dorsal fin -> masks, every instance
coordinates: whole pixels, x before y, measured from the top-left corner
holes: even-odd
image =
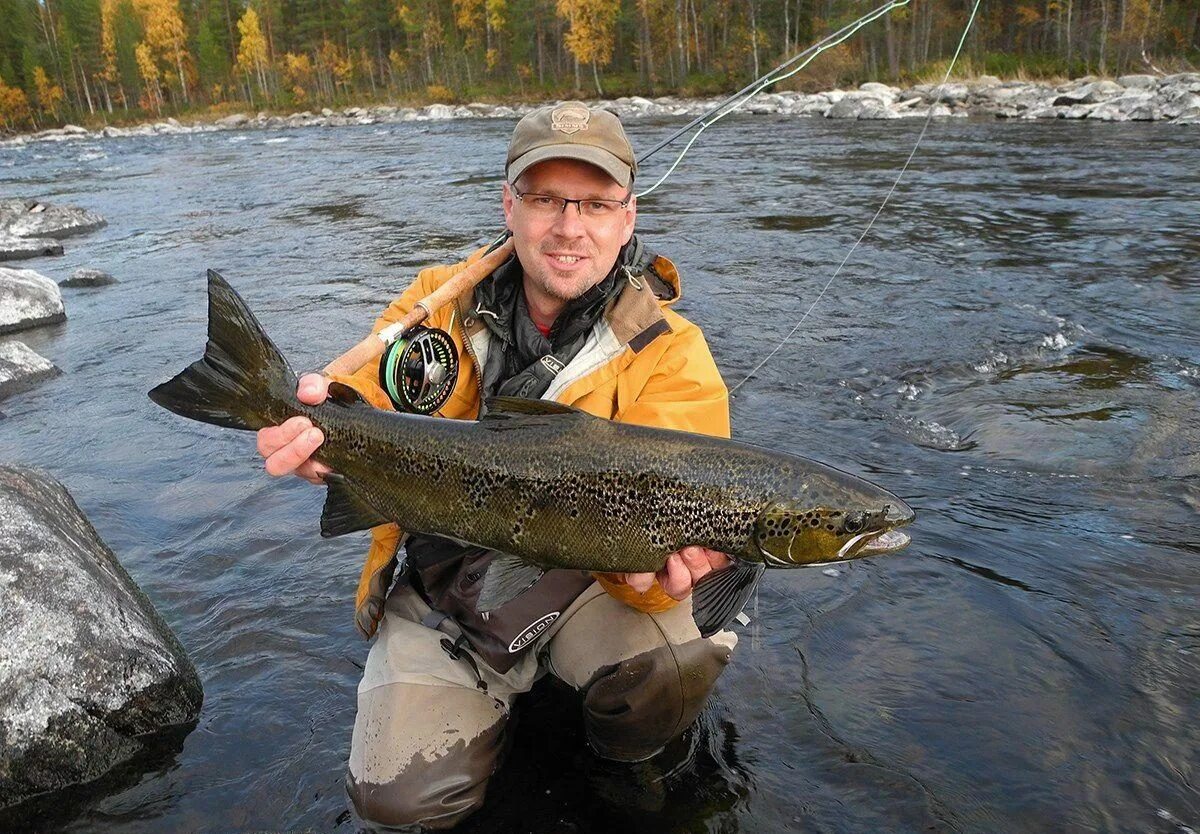
[[[348,385],[335,381],[328,384],[328,399],[333,402],[345,406],[370,406],[358,391]]]
[[[502,419],[520,416],[583,415],[587,413],[570,406],[547,400],[500,396],[486,399],[487,411],[483,419]]]

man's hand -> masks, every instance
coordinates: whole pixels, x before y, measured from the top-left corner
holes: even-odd
[[[294,474],[315,484],[322,484],[324,476],[333,470],[311,458],[324,439],[324,434],[305,417],[297,416],[289,419],[281,425],[264,428],[257,432],[257,450],[265,459],[265,468],[268,474],[277,477],[289,474]],[[329,380],[320,374],[310,373],[300,378],[296,395],[300,401],[309,405],[319,405],[327,399]]]
[[[731,564],[730,558],[724,553],[698,546],[689,546],[669,556],[663,568],[656,573],[625,573],[625,582],[641,594],[647,591],[652,585],[656,578],[666,594],[677,600],[683,600],[691,594],[694,586],[702,577],[715,570],[719,570]]]

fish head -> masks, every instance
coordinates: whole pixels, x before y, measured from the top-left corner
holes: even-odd
[[[787,498],[775,501],[761,512],[756,522],[755,541],[759,556],[770,567],[798,567],[826,564],[894,552],[908,545],[910,537],[899,529],[915,520],[915,513],[903,500],[863,481],[864,489],[843,490],[836,498],[829,496],[823,501]]]

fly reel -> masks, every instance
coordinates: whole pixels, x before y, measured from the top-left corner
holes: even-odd
[[[389,345],[380,358],[379,371],[380,385],[388,395],[396,409],[403,412],[427,415],[434,413],[444,405],[454,388],[459,373],[459,360],[456,348],[449,334],[442,330],[421,326]]]

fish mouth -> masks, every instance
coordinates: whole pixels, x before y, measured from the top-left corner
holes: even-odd
[[[906,533],[897,529],[891,529],[876,534],[862,545],[857,552],[857,556],[867,556],[878,555],[898,551],[908,546],[912,538]]]
[[[859,534],[844,543],[833,561],[845,561],[851,559],[884,554],[894,552],[904,548],[910,543],[911,539],[909,535],[897,529],[889,529],[881,531],[872,531]]]

